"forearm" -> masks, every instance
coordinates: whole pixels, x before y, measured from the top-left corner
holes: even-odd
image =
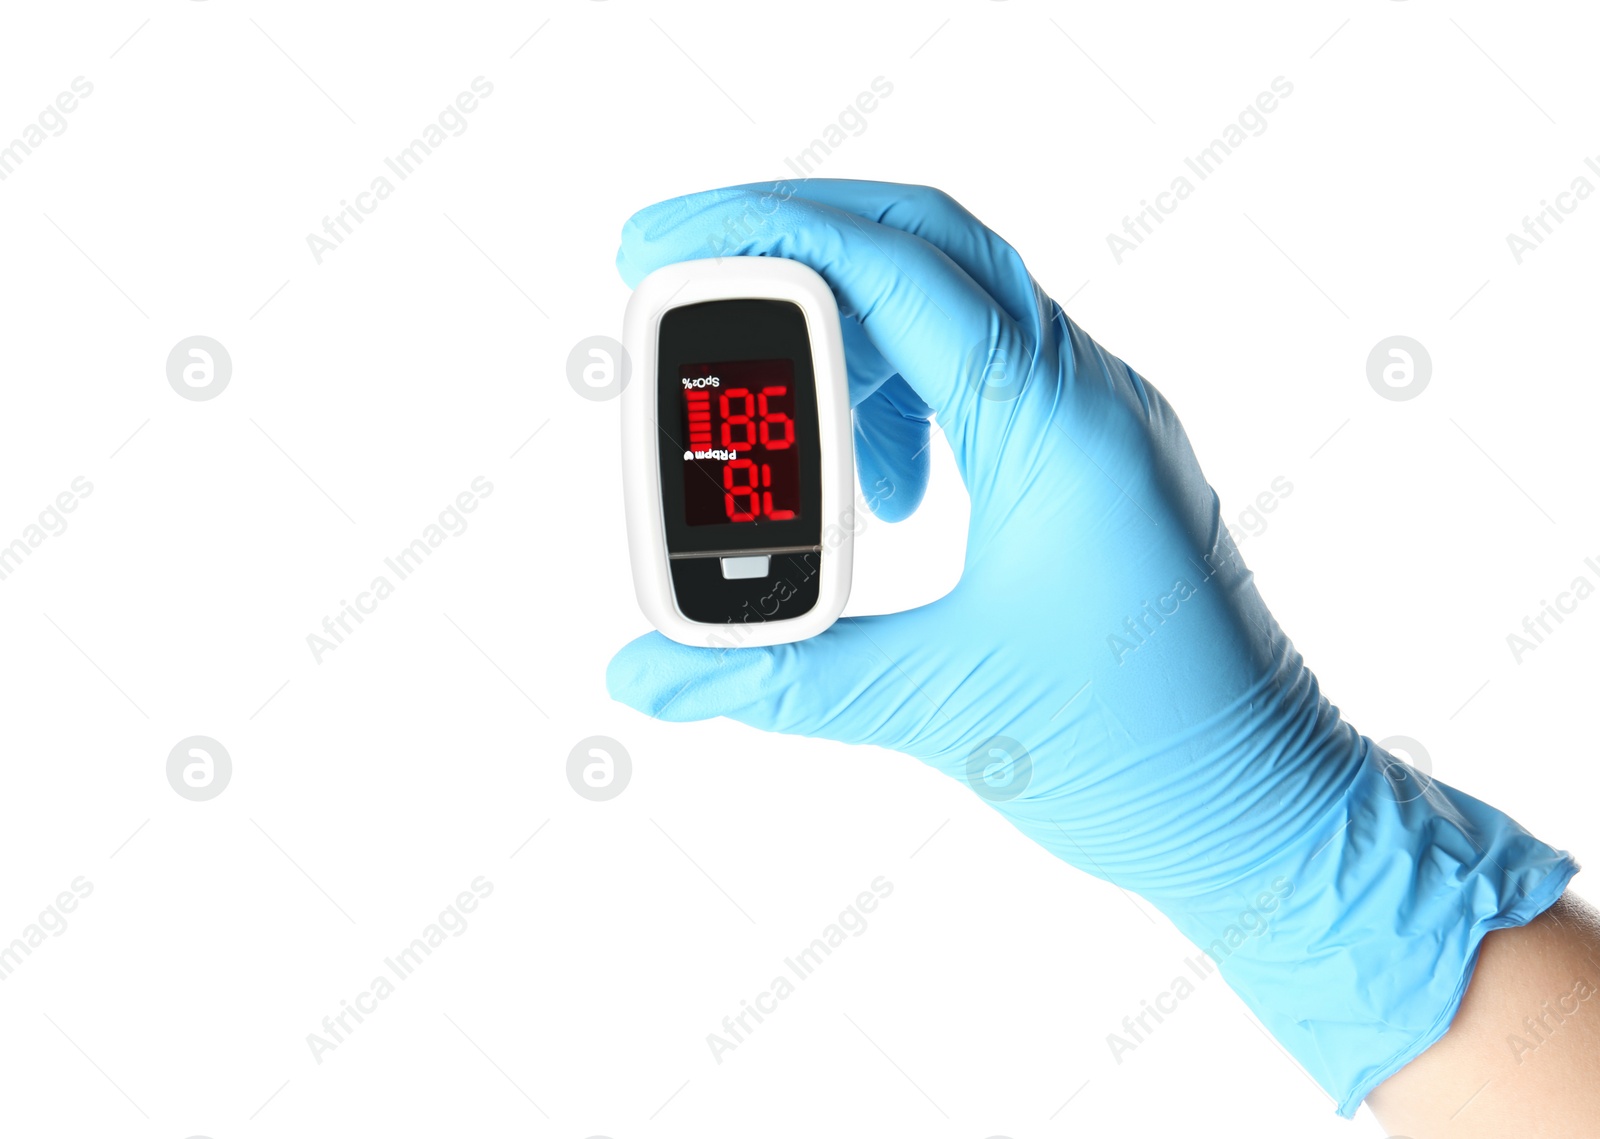
[[[1439,1041],[1375,1090],[1366,1100],[1389,1132],[1420,1139],[1500,1139],[1504,1136],[1593,1137],[1600,1122],[1600,914],[1570,893],[1528,925],[1489,933],[1483,941],[1474,975],[1450,1029]]]

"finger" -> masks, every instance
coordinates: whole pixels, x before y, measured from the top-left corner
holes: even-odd
[[[623,647],[607,668],[607,687],[613,698],[655,718],[679,723],[725,716],[762,730],[912,751],[916,735],[933,712],[897,661],[927,650],[927,631],[910,612],[842,620],[820,635],[805,641],[768,647],[720,650],[683,646],[653,631]]]
[[[842,325],[853,407],[856,466],[863,495],[874,514],[888,521],[900,521],[909,516],[922,501],[928,482],[931,408],[916,395],[873,346],[858,321],[846,317]]]
[[[878,517],[891,522],[903,521],[918,508],[926,492],[930,472],[931,428],[929,420],[931,409],[897,376],[886,383],[856,409],[854,425],[856,463],[861,489],[869,508]]]
[[[798,197],[828,205],[915,235],[941,250],[1002,306],[1017,324],[1038,339],[1041,327],[1049,320],[1050,300],[1031,277],[1018,251],[947,193],[929,186],[856,180],[811,178],[800,182],[753,183],[739,188],[758,193]]]
[[[915,235],[831,207],[801,199],[780,200],[745,190],[714,190],[676,199],[642,210],[625,224],[617,264],[630,284],[665,264],[722,255],[765,255],[787,257],[809,265],[826,279],[846,316],[856,317],[880,354],[947,423],[973,428],[979,410],[977,389],[968,381],[972,360],[984,361],[996,349],[1025,360],[1030,352],[1014,321],[970,276],[941,251]]]
[[[852,317],[843,317],[840,323],[845,352],[852,407],[860,406],[888,381],[896,376],[895,370],[883,357],[866,333],[860,322]]]

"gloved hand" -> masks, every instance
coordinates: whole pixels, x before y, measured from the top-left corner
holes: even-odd
[[[757,728],[895,748],[968,783],[1028,836],[1071,864],[1146,897],[1207,953],[1261,1020],[1350,1116],[1367,1093],[1448,1029],[1485,932],[1529,921],[1558,897],[1577,865],[1492,808],[1407,768],[1342,721],[1262,601],[1174,411],[1155,388],[1080,330],[1032,279],[1017,252],[943,193],[922,187],[816,180],[704,192],[647,208],[626,222],[617,266],[631,285],[662,264],[717,255],[779,255],[809,264],[830,283],[845,319],[859,468],[869,498],[901,518],[923,495],[930,409],[947,437],[972,502],[964,574],[950,595],[913,611],[843,620],[809,642],[720,652],[683,646],[652,632],[622,649],[607,672],[611,694],[645,713],[672,721],[727,716]]]

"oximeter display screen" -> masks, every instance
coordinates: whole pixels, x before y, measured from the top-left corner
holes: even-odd
[[[804,441],[797,440],[794,368],[790,358],[683,364],[680,369],[681,396],[680,437],[686,442],[682,461],[685,519],[689,525],[776,522],[800,518],[800,451]]]

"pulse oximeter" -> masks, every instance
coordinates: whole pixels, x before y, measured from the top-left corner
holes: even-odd
[[[625,311],[624,346],[634,367],[621,396],[624,491],[632,572],[640,607],[659,631],[684,645],[724,648],[779,644],[813,636],[830,626],[843,610],[850,587],[854,505],[854,471],[847,376],[837,303],[822,276],[796,261],[772,257],[733,257],[675,263],[651,273],[636,288]]]

